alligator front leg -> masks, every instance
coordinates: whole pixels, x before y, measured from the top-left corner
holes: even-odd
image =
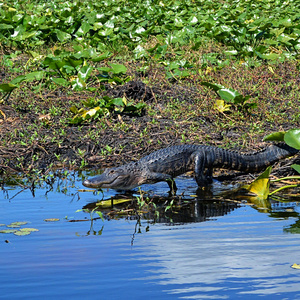
[[[172,176],[168,174],[152,172],[151,173],[147,175],[147,182],[145,183],[154,183],[158,182],[165,181],[167,182],[170,189],[170,191],[172,194],[176,194],[177,188],[176,184]]]

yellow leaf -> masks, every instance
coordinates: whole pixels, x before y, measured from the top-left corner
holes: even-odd
[[[122,98],[123,105],[124,104],[126,107],[127,105],[127,100],[125,96]]]
[[[268,198],[269,192],[269,187],[270,183],[269,176],[271,172],[272,169],[270,165],[259,177],[258,177],[249,185],[242,186],[240,190],[245,190],[257,200],[265,200]]]
[[[0,110],[0,114],[4,117],[5,120],[6,118],[6,116],[2,110]]]
[[[290,267],[296,269],[300,269],[300,264],[297,264],[295,263]]]
[[[220,112],[222,112],[222,113],[226,111],[229,111],[231,106],[232,105],[226,104],[225,104],[224,100],[216,100],[215,105],[214,103],[214,108]]]
[[[207,67],[205,73],[207,74],[211,73],[213,69],[211,67]]]
[[[275,74],[275,73],[272,67],[270,65],[268,68],[271,73],[274,74]]]
[[[111,200],[112,199],[108,200],[104,200],[98,203],[96,203],[96,206],[100,208],[109,208],[113,205],[121,204],[123,203],[132,201],[132,199],[115,199]]]

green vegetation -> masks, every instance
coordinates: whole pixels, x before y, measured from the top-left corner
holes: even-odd
[[[103,167],[138,158],[154,150],[171,144],[186,143],[207,143],[227,148],[253,151],[263,147],[262,138],[267,133],[299,128],[300,104],[299,68],[300,6],[297,1],[144,1],[42,1],[9,1],[0,4],[0,140],[0,176],[21,172],[30,178],[30,183],[40,176],[49,181],[49,169]]]

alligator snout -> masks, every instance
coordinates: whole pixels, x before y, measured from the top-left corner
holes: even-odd
[[[90,183],[91,182],[87,179],[85,179],[82,183],[83,185],[88,187]]]

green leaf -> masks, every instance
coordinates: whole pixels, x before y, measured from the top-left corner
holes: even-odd
[[[84,66],[78,71],[78,77],[83,80],[86,81],[89,77],[92,71],[93,71],[93,67],[88,65]]]
[[[104,220],[103,215],[101,211],[96,211],[96,212],[101,219],[103,222]]]
[[[219,91],[221,89],[227,89],[223,86],[218,84],[213,84],[209,82],[204,82],[206,81],[202,82],[201,81],[201,85],[207,86],[208,87],[214,90],[215,91]]]
[[[241,95],[236,91],[232,89],[224,88],[222,88],[217,91],[221,98],[226,101],[229,102],[234,102],[233,100],[237,97]]]
[[[300,165],[296,164],[294,164],[290,166],[300,174]]]
[[[82,90],[86,88],[86,84],[81,78],[77,77],[75,77],[74,81],[73,79],[71,83],[72,85],[72,89],[76,91],[78,91]]]
[[[19,88],[17,87],[19,86],[9,83],[5,84],[0,84],[0,90],[4,91],[5,92],[9,92],[15,89],[15,88]]]
[[[96,55],[92,57],[94,58],[90,59],[94,62],[98,62],[104,60],[108,58],[112,55],[111,52],[106,52],[101,55]]]
[[[289,146],[298,150],[300,150],[300,129],[290,129],[284,136],[284,140]]]
[[[67,33],[57,29],[56,32],[57,38],[60,42],[64,42],[69,40],[71,39],[71,35]]]
[[[66,79],[62,78],[51,78],[51,80],[55,83],[59,85],[65,86],[69,86],[70,84]]]
[[[113,105],[118,106],[124,106],[123,98],[115,98],[111,100],[107,105],[109,106]]]
[[[12,80],[11,81],[10,83],[13,84],[17,84],[25,80],[26,80],[26,76],[25,75],[21,75],[19,76],[18,76]]]
[[[265,136],[263,139],[263,141],[284,141],[284,137],[285,133],[284,131],[278,131],[280,132],[275,132]]]
[[[70,111],[75,114],[78,114],[78,110],[76,106],[75,107],[74,105],[70,107]]]
[[[118,74],[122,73],[125,74],[127,70],[127,69],[124,65],[120,64],[118,64],[108,63],[112,69],[112,70],[114,74]]]
[[[36,80],[40,80],[44,77],[45,73],[45,71],[34,71],[36,72],[32,72],[25,75],[28,82],[30,82]]]

